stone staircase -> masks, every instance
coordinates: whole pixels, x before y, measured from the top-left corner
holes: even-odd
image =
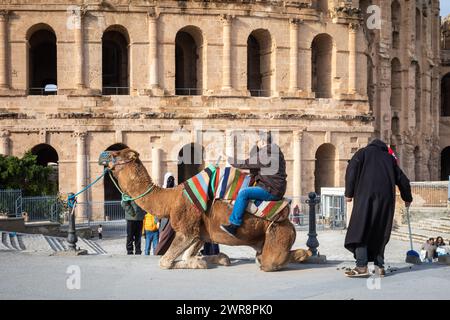
[[[11,232],[0,231],[1,239],[0,246],[0,250],[32,252],[38,252],[53,253],[68,250],[68,245],[66,239],[59,237],[45,236],[41,234],[31,234]],[[83,238],[78,238],[77,246],[88,251],[88,254],[107,254],[107,252],[98,244],[91,240]]]
[[[425,243],[428,238],[433,237],[442,236],[447,244],[450,240],[450,217],[441,217],[439,218],[425,218],[411,223],[412,235],[413,241],[421,244]],[[409,241],[408,229],[407,225],[401,225],[393,230],[391,236],[392,238],[400,240]]]

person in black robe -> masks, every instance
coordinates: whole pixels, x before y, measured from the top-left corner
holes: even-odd
[[[163,218],[160,223],[159,234],[159,241],[157,246],[155,249],[155,255],[164,255],[170,246],[175,236],[175,232],[172,227],[168,218]],[[172,173],[168,172],[164,178],[163,188],[175,188],[175,179]]]
[[[407,207],[412,201],[411,189],[409,180],[398,165],[395,157],[388,152],[388,146],[381,140],[375,139],[364,148],[358,150],[349,162],[345,177],[345,193],[346,201],[351,202],[354,198],[354,204],[345,240],[345,248],[352,252],[356,260],[356,268],[346,272],[348,277],[368,276],[368,262],[373,261],[380,276],[384,276],[384,249],[390,238],[394,215],[396,186],[399,187],[401,197]]]

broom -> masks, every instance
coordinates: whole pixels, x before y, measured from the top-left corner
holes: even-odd
[[[409,205],[406,209],[408,225],[409,232],[410,246],[411,249],[408,252],[407,250],[405,262],[407,263],[416,264],[421,264],[421,261],[419,253],[413,250],[412,232],[410,222]]]

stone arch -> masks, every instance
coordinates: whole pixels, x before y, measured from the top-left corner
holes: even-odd
[[[390,98],[391,114],[391,131],[394,136],[400,134],[400,117],[402,109],[402,73],[401,66],[400,62],[398,58],[394,58],[391,62],[391,94]]]
[[[317,150],[315,154],[315,169],[314,173],[315,181],[315,192],[319,194],[321,187],[336,187],[336,178],[337,156],[337,152],[336,148],[333,144],[329,143],[323,143]]]
[[[421,106],[421,73],[419,64],[415,61],[411,62],[411,67],[410,72],[412,72],[413,73],[411,77],[411,85],[414,89],[414,104],[415,124],[416,128],[418,129],[421,123],[421,111],[422,113]]]
[[[28,49],[27,60],[29,73],[28,76],[28,93],[31,95],[41,95],[56,94],[57,86],[57,40],[55,32],[49,25],[41,23],[32,26],[27,32],[26,37],[28,45]]]
[[[391,17],[392,39],[392,48],[397,49],[399,48],[400,44],[400,39],[401,17],[401,8],[400,4],[398,0],[394,0],[391,4]]]
[[[182,28],[177,33],[175,39],[175,95],[201,95],[203,92],[203,61],[205,57],[204,50],[204,39],[202,31],[198,27],[190,25]]]
[[[316,36],[313,40],[311,45],[312,55],[312,89],[315,93],[317,98],[332,98],[332,65],[333,43],[333,38],[329,34],[323,33]]]
[[[104,200],[105,202],[110,201],[117,201],[121,200],[121,194],[117,189],[108,174],[103,180],[104,190]],[[122,150],[128,148],[128,146],[122,143],[117,143],[110,146],[105,150],[108,151],[117,151]],[[106,210],[108,206],[106,204],[105,206],[105,213],[106,215]],[[116,179],[113,176],[112,178],[116,181],[114,182],[118,183]]]
[[[271,96],[272,82],[273,73],[272,70],[272,65],[273,43],[271,35],[269,31],[265,29],[257,29],[252,31],[247,40],[247,88],[252,96]]]
[[[198,173],[203,169],[204,165],[204,147],[197,143],[190,143],[183,146],[180,150],[178,154],[178,167],[177,165],[178,173],[178,184],[179,184],[185,181]]]
[[[56,187],[54,192],[57,192],[59,183],[59,156],[55,148],[48,144],[44,143],[33,146],[35,147],[31,148],[31,153],[36,156],[37,156],[36,163],[42,166],[50,167],[54,170],[49,177],[49,180],[54,183]]]
[[[450,146],[446,146],[441,152],[441,180],[448,180],[450,175]]]
[[[448,73],[442,77],[441,82],[441,116],[446,116],[446,117],[450,116],[450,72]]]
[[[123,26],[117,25],[112,25],[105,30],[102,36],[102,94],[107,95],[129,95],[129,47],[130,39],[127,31]]]

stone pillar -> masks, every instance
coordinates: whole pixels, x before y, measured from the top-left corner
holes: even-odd
[[[76,165],[77,187],[77,192],[83,189],[87,184],[87,163],[86,144],[86,140],[87,132],[83,131],[75,132],[74,135],[77,140],[77,161]],[[88,201],[87,192],[84,192],[77,196],[77,200],[78,204],[83,203],[83,205],[78,205],[77,216],[78,221],[88,219],[88,207],[86,203]]]
[[[84,16],[86,12],[83,8],[79,10],[75,11],[76,17],[76,22],[74,26],[75,50],[76,60],[75,64],[77,68],[76,77],[76,83],[77,89],[82,89],[85,87],[84,80],[84,21]]]
[[[159,84],[158,75],[159,71],[158,64],[159,66],[158,53],[158,14],[151,10],[148,14],[148,34],[149,48],[148,52],[149,66],[149,85],[150,89],[159,88]]]
[[[0,155],[3,155],[8,156],[9,154],[9,144],[10,132],[7,130],[1,130],[0,133]]]
[[[232,130],[226,130],[225,133],[225,155],[228,157],[232,157],[236,156],[234,150],[235,150],[234,141],[234,135]],[[222,160],[227,161],[227,159],[224,159]]]
[[[299,57],[298,42],[299,24],[301,23],[301,19],[290,19],[290,65],[289,92],[295,92],[299,89],[298,80],[298,59]]]
[[[301,201],[300,198],[302,194],[301,186],[302,172],[301,163],[302,159],[301,154],[301,146],[303,131],[299,131],[295,130],[297,131],[293,131],[293,202],[292,207],[295,207],[295,205],[300,205]]]
[[[160,148],[154,147],[152,147],[152,170],[151,168],[153,182],[158,185],[162,185],[160,184],[161,170],[161,152]]]
[[[7,27],[9,15],[9,11],[3,10],[0,13],[0,88],[8,88],[8,75],[7,71],[8,67],[7,51],[8,43],[8,36]]]
[[[348,71],[349,75],[348,84],[348,94],[357,94],[357,69],[358,71],[357,64],[357,34],[359,25],[352,22],[349,26],[349,48]]]
[[[223,14],[221,18],[223,25],[223,49],[222,72],[222,90],[228,90],[232,89],[231,68],[231,59],[232,37],[232,22],[233,18],[231,15],[227,15]]]

